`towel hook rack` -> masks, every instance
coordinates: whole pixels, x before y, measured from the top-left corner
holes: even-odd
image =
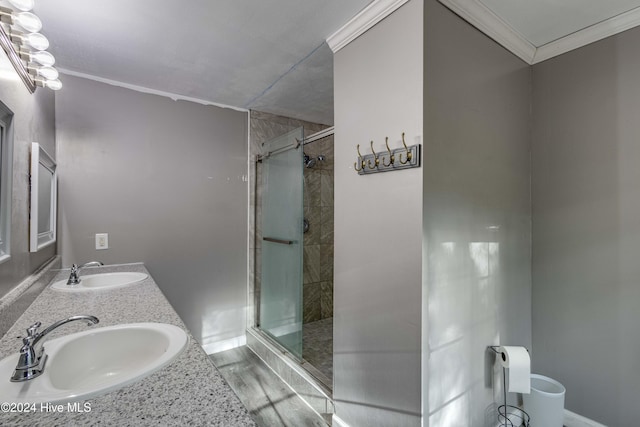
[[[354,168],[358,175],[367,175],[382,172],[403,170],[404,169],[417,168],[421,167],[421,144],[415,144],[408,147],[405,140],[405,133],[402,131],[402,146],[397,148],[391,148],[388,135],[385,139],[385,144],[386,152],[383,150],[377,154],[374,148],[374,140],[370,141],[371,152],[363,155],[360,151],[360,143],[356,146],[358,156],[354,164]]]

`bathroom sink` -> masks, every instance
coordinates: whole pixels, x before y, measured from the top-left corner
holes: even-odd
[[[62,280],[54,283],[51,288],[58,291],[69,291],[76,292],[113,289],[123,287],[139,283],[146,279],[148,275],[144,273],[134,272],[116,272],[112,273],[106,273],[80,276],[80,283],[76,285],[67,285],[67,280]]]
[[[44,371],[39,377],[23,382],[9,382],[19,357],[17,353],[0,361],[0,402],[31,403],[61,403],[88,399],[122,387],[141,379],[162,368],[178,357],[188,344],[188,335],[180,328],[173,325],[157,323],[135,323],[92,329],[44,342],[45,351],[48,356]]]

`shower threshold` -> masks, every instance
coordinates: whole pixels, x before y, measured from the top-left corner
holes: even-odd
[[[332,397],[331,380],[324,374],[309,363],[303,360],[301,361],[279,344],[267,334],[257,328],[248,328],[247,333],[247,346],[255,353],[316,412],[323,417],[334,413],[334,405]]]

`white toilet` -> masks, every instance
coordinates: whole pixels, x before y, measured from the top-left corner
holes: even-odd
[[[536,374],[531,374],[531,394],[523,394],[523,407],[530,417],[530,427],[563,427],[564,419],[564,402],[566,389],[560,382],[548,377]]]

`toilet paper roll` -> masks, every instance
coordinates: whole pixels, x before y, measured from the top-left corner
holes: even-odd
[[[500,363],[502,367],[507,368],[506,374],[508,377],[508,386],[507,391],[512,392],[529,394],[531,389],[530,384],[531,370],[530,365],[531,365],[529,353],[525,347],[517,346],[500,346],[498,349]]]

